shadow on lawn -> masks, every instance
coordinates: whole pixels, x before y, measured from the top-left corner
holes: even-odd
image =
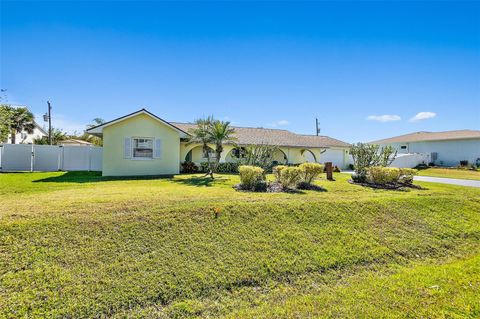
[[[209,187],[220,184],[225,185],[226,183],[229,179],[228,178],[224,178],[214,177],[216,178],[212,179],[209,177],[197,176],[199,177],[182,178],[178,178],[172,179],[172,182],[190,186],[205,187]]]
[[[62,182],[71,183],[83,183],[102,182],[109,181],[132,180],[146,180],[159,179],[172,178],[174,175],[166,175],[144,176],[121,176],[103,177],[100,172],[90,172],[80,171],[76,172],[72,171],[73,172],[66,172],[62,175],[49,177],[33,181],[34,182],[53,182],[64,183]]]

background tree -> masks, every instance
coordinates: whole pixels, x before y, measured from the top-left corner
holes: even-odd
[[[264,171],[264,173],[271,172],[272,167],[274,159],[274,155],[279,149],[279,147],[275,145],[263,144],[256,145],[249,145],[242,148],[243,155],[238,160],[241,165],[248,165],[261,167]]]
[[[92,145],[102,146],[103,144],[103,139],[100,137],[94,135],[88,134],[85,130],[84,133],[77,138],[88,142],[94,144]],[[88,129],[102,124],[106,122],[101,118],[94,118],[91,123],[87,125],[87,129]]]
[[[367,168],[377,166],[385,167],[391,164],[395,158],[397,153],[395,149],[391,146],[387,146],[380,148],[379,145],[363,143],[359,143],[351,146],[350,153],[353,159],[356,178],[360,181],[364,180],[367,172]]]
[[[213,120],[209,123],[207,133],[208,139],[211,143],[215,145],[215,161],[213,166],[210,170],[209,174],[213,179],[213,173],[216,172],[220,162],[221,154],[223,151],[223,144],[225,143],[232,142],[236,140],[235,134],[235,130],[230,126],[230,122],[217,120]]]
[[[58,129],[52,128],[52,132],[51,136],[52,140],[52,145],[58,145],[59,143],[60,142],[69,138],[65,132],[60,129]],[[33,141],[34,144],[43,145],[48,145],[48,137],[42,137],[40,138],[35,138]]]
[[[16,134],[21,133],[23,130],[32,135],[35,127],[34,119],[34,115],[25,107],[20,107],[18,108],[12,108],[12,111],[10,113],[10,125],[11,143],[15,145],[16,139]]]
[[[11,131],[11,123],[13,108],[9,105],[5,104],[1,104],[0,107],[0,143],[2,143],[6,142]]]

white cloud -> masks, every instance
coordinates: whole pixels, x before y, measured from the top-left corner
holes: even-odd
[[[367,120],[369,120],[383,122],[397,121],[401,120],[401,117],[398,115],[391,115],[385,114],[387,115],[371,115],[367,117]]]
[[[420,112],[415,115],[415,116],[410,119],[409,118],[409,122],[414,122],[427,119],[434,118],[436,115],[436,113],[432,112]]]
[[[289,121],[285,120],[279,120],[279,121],[272,123],[271,123],[267,125],[273,127],[282,126],[288,125],[290,124]]]

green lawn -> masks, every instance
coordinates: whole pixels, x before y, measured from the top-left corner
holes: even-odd
[[[460,169],[452,168],[441,168],[433,167],[427,169],[419,170],[418,175],[423,176],[441,177],[448,178],[466,179],[473,180],[480,180],[480,170],[473,171],[475,170]]]
[[[106,180],[94,173],[19,173],[0,175],[0,318],[37,317],[183,318],[189,317],[267,318],[355,317],[412,318],[478,318],[480,314],[480,189],[419,182],[426,190],[395,191],[376,190],[349,184],[347,174],[337,174],[335,182],[319,180],[326,192],[307,191],[295,194],[237,192],[230,187],[239,181],[236,175],[223,175],[213,182],[189,174],[170,179]],[[220,215],[215,219],[214,209],[220,209]]]

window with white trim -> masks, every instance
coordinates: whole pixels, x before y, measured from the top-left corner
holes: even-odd
[[[153,138],[132,138],[133,142],[133,158],[153,158]]]

